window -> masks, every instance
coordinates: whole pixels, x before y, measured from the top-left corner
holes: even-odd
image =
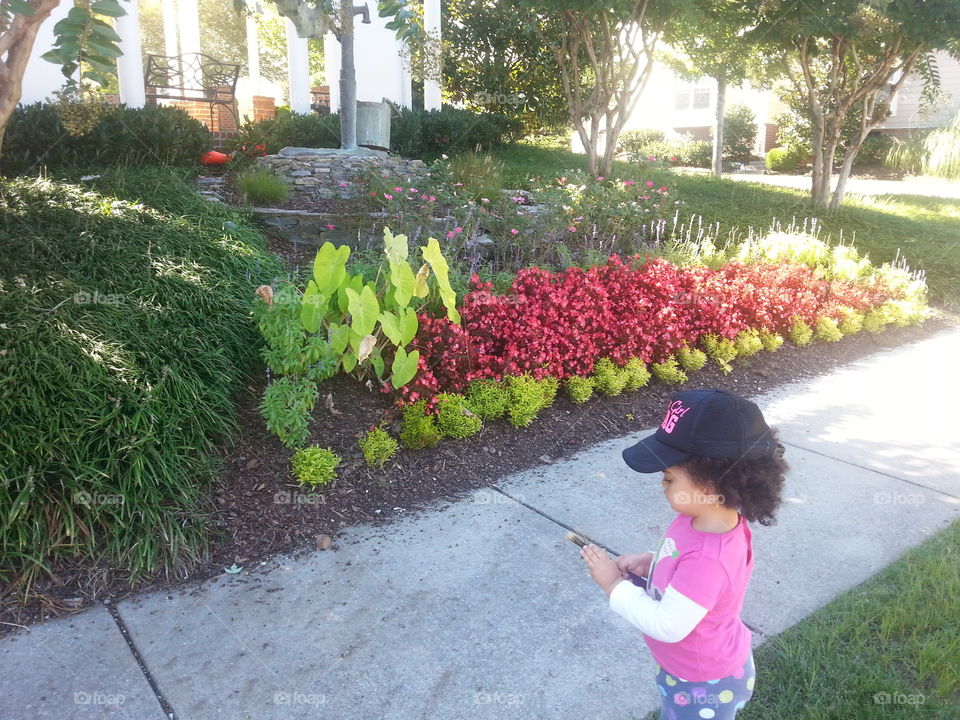
[[[674,110],[706,109],[711,107],[711,98],[713,90],[712,83],[709,79],[704,79],[694,82],[680,83],[678,89],[675,94],[674,105]]]

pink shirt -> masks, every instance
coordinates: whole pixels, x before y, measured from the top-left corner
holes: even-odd
[[[719,679],[732,674],[745,663],[751,650],[751,633],[739,617],[753,567],[752,534],[743,515],[734,529],[722,534],[704,532],[693,529],[691,516],[678,514],[667,530],[654,557],[651,594],[658,601],[669,586],[709,611],[684,640],[672,643],[662,642],[644,634],[644,639],[656,662],[669,673],[685,681],[705,681]]]

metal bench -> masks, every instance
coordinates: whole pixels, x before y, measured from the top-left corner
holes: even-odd
[[[238,64],[226,63],[201,53],[187,53],[179,56],[165,56],[148,54],[144,76],[145,96],[148,104],[156,105],[159,100],[172,100],[208,103],[213,114],[213,106],[220,105],[226,107],[233,117],[238,128],[240,124],[235,104],[235,91],[240,68]]]

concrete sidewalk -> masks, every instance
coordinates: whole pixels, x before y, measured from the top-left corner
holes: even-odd
[[[172,594],[160,593],[118,604],[116,622],[106,606],[19,632],[0,641],[0,720],[115,718],[162,719],[170,709],[181,720],[320,718],[332,720],[529,718],[608,720],[640,719],[659,706],[652,661],[638,632],[612,612],[564,532],[574,527],[615,553],[649,550],[674,516],[660,490],[659,475],[637,475],[621,463],[620,450],[649,431],[592,447],[569,460],[511,476],[469,498],[403,518],[389,526],[352,527],[337,538],[331,551],[281,558],[252,574],[226,575]],[[755,399],[785,441],[791,472],[776,526],[753,526],[756,564],[743,615],[757,646],[873,574],[960,516],[960,450],[953,434],[960,425],[960,386],[952,366],[960,351],[960,329],[950,329],[913,346],[880,352],[814,380],[791,384]]]

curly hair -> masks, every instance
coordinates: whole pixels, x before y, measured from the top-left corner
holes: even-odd
[[[775,513],[780,505],[785,473],[789,470],[789,466],[778,453],[767,457],[734,460],[701,456],[692,456],[677,466],[690,475],[693,482],[709,492],[723,497],[723,505],[737,510],[751,522],[755,521],[765,526],[772,525],[776,522]],[[776,429],[771,429],[774,441],[779,441]]]

